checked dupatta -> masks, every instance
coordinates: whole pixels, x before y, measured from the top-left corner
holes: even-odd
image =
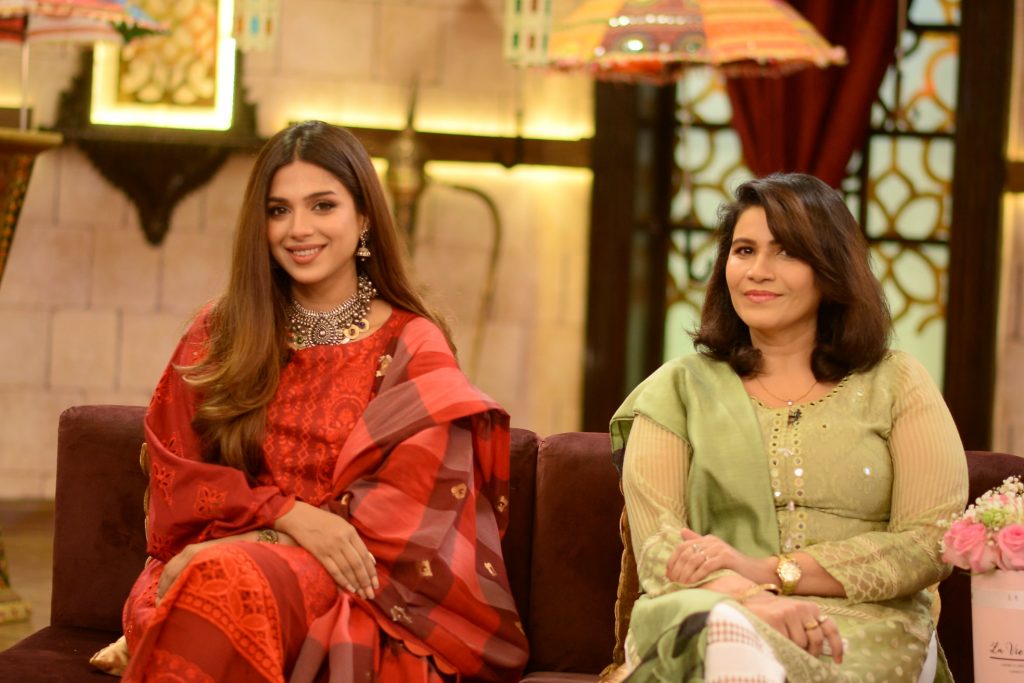
[[[377,620],[381,629],[404,642],[412,652],[433,653],[441,669],[455,670],[488,680],[513,680],[525,662],[526,643],[505,574],[499,541],[508,521],[509,438],[507,413],[469,384],[445,348],[416,349],[423,341],[416,333],[423,321],[414,321],[399,338],[376,399],[372,400],[344,446],[335,475],[335,510],[350,518],[377,559],[381,588],[373,604],[389,618]],[[331,661],[346,659],[348,644],[335,637],[344,630],[344,606],[340,603],[312,626],[296,669],[297,674],[329,648]],[[429,471],[429,481],[420,478]]]

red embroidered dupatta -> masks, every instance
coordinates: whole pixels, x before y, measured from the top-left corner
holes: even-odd
[[[341,448],[335,467],[332,494],[322,506],[351,521],[376,559],[380,588],[372,602],[340,590],[333,606],[312,623],[292,670],[290,681],[344,681],[387,675],[379,669],[382,646],[399,641],[410,654],[431,658],[437,670],[470,680],[515,681],[526,661],[526,641],[519,623],[501,555],[500,540],[508,521],[509,435],[507,413],[465,379],[439,330],[429,321],[398,311],[393,314],[410,317],[381,361],[375,393]],[[165,562],[188,543],[268,526],[290,508],[294,498],[271,486],[251,486],[240,471],[198,462],[198,442],[190,426],[192,406],[181,400],[178,373],[168,373],[159,387],[146,420],[146,436],[151,459],[150,554]],[[191,365],[202,354],[207,334],[199,322],[180,344],[174,363]]]

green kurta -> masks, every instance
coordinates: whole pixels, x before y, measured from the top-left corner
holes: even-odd
[[[699,355],[670,361],[636,389],[611,420],[613,449],[625,449],[635,416],[641,415],[679,438],[684,482],[673,492],[673,478],[658,475],[660,450],[627,449],[626,470],[633,468],[624,480],[641,585],[647,594],[636,603],[630,627],[630,653],[634,660],[676,632],[674,626],[692,614],[707,610],[724,596],[667,581],[665,563],[679,540],[680,527],[718,536],[755,558],[799,549],[809,554],[845,587],[847,598],[808,597],[835,620],[848,646],[841,667],[824,656],[816,659],[752,615],[751,619],[786,668],[790,681],[917,681],[933,629],[928,588],[949,573],[939,554],[940,522],[963,508],[967,494],[966,463],[959,437],[943,400],[924,368],[909,355],[893,351],[871,371],[848,376],[824,398],[789,408],[769,409],[747,394],[739,377],[726,365]],[[659,666],[669,680],[685,680],[681,658],[663,653]],[[640,525],[642,537],[637,537],[633,517],[658,518],[657,527]],[[940,664],[938,680],[948,679],[948,671]],[[674,498],[677,505],[660,502]]]

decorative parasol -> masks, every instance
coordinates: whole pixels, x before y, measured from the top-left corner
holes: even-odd
[[[560,70],[585,70],[602,79],[667,83],[677,80],[687,65],[712,65],[728,75],[778,75],[809,66],[825,67],[847,62],[844,48],[831,46],[798,12],[781,0],[585,0],[577,9],[553,27],[548,48],[548,65]]]
[[[20,130],[27,129],[27,87],[30,44],[36,42],[68,41],[93,42],[100,40],[126,41],[138,36],[166,30],[164,25],[154,20],[139,8],[123,0],[0,0],[0,41],[20,43],[21,47],[21,95]]]

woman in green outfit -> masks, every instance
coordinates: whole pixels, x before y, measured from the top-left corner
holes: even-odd
[[[870,271],[867,243],[839,193],[813,177],[788,173],[751,181],[738,188],[735,201],[721,210],[718,251],[695,344],[700,353],[670,361],[633,391],[611,421],[613,446],[623,457],[623,486],[643,596],[635,604],[626,646],[628,670],[633,681],[945,681],[950,676],[934,636],[931,587],[950,572],[939,555],[940,522],[963,509],[968,492],[964,449],[941,395],[923,367],[907,354],[889,349],[891,320],[881,287]]]

